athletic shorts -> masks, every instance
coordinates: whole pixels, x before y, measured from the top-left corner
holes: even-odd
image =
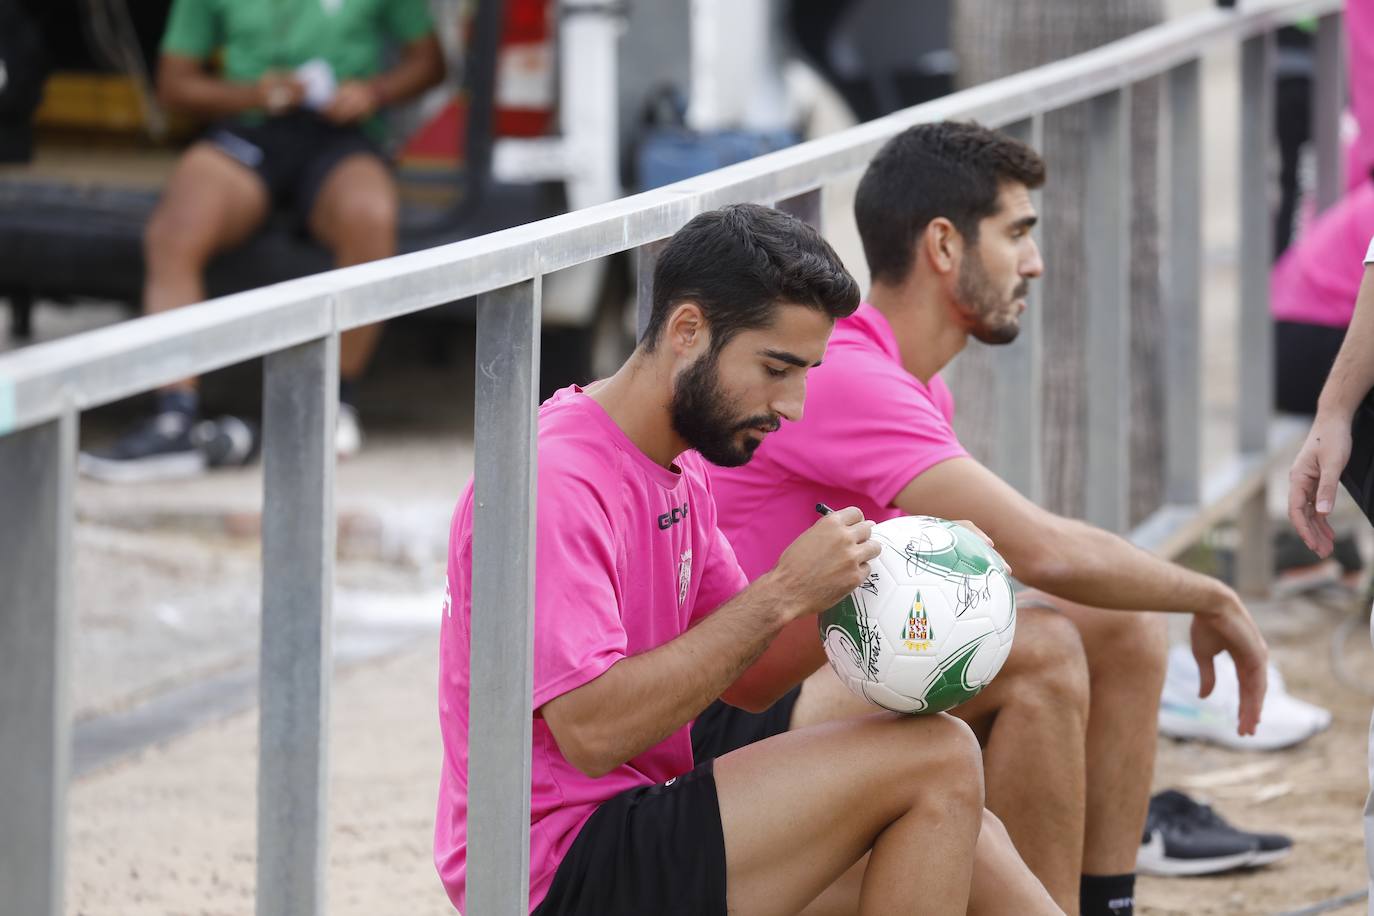
[[[584,824],[556,872],[547,895],[531,916],[727,916],[725,849],[713,768],[715,757],[786,731],[799,690],[798,686],[764,713],[752,714],[716,701],[693,724],[692,737],[695,759],[701,761],[694,769],[665,783],[639,787],[621,793],[601,804]]]
[[[232,118],[214,125],[206,133],[205,140],[258,175],[265,184],[274,207],[292,214],[294,227],[302,231],[307,228],[310,214],[320,190],[331,171],[345,158],[358,153],[372,155],[386,165],[386,157],[378,145],[357,125],[337,125],[312,111],[299,110],[254,122]]]
[[[1282,321],[1275,322],[1275,407],[1280,411],[1311,416],[1315,414],[1318,398],[1345,336],[1346,328]]]

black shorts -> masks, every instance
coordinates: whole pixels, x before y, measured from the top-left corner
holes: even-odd
[[[312,111],[298,110],[283,115],[254,122],[232,119],[220,122],[206,131],[205,140],[258,175],[264,183],[274,207],[292,213],[296,229],[307,229],[310,214],[321,187],[331,171],[345,158],[360,153],[372,155],[384,164],[388,161],[379,146],[357,125],[337,125]]]
[[[531,916],[727,916],[725,848],[713,770],[715,757],[786,731],[800,688],[795,689],[764,713],[752,714],[716,701],[697,719],[692,728],[693,749],[699,764],[689,772],[664,783],[627,790],[601,804],[582,827],[556,872],[546,897]]]
[[[1309,415],[1315,415],[1318,398],[1346,334],[1346,328],[1282,321],[1277,321],[1275,325],[1275,407],[1280,411]]]

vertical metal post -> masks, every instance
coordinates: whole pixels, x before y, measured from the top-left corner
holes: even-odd
[[[816,188],[777,202],[776,208],[796,217],[819,231],[822,229],[822,192],[820,188]]]
[[[1313,116],[1313,140],[1316,152],[1317,174],[1316,203],[1318,212],[1327,208],[1341,196],[1343,186],[1340,123],[1344,97],[1344,74],[1341,33],[1341,13],[1332,13],[1319,18],[1315,47],[1311,105]]]
[[[1241,202],[1239,252],[1240,270],[1238,432],[1240,453],[1261,453],[1267,450],[1273,399],[1273,335],[1269,304],[1269,271],[1272,251],[1270,194],[1273,135],[1273,34],[1267,33],[1245,40],[1241,56],[1240,195]],[[1273,553],[1267,509],[1267,486],[1263,484],[1241,509],[1237,577],[1238,588],[1250,594],[1266,594],[1272,579]]]
[[[667,244],[667,239],[642,244],[635,252],[636,282],[636,340],[641,339],[648,325],[652,311],[653,297],[653,275],[658,257]]]
[[[1165,503],[1195,505],[1201,501],[1200,343],[1202,336],[1201,307],[1201,216],[1202,208],[1201,161],[1200,62],[1195,59],[1178,65],[1168,72],[1168,173],[1167,224],[1164,288],[1165,378]]]
[[[264,360],[263,451],[264,480],[262,632],[260,661],[260,741],[258,787],[258,871],[257,916],[319,916],[326,912],[327,800],[332,598],[336,532],[334,509],[335,427],[337,413],[339,338],[333,335],[270,354]]]
[[[1020,318],[1020,332],[1014,342],[998,349],[994,361],[998,392],[998,426],[994,446],[993,465],[997,473],[1030,499],[1038,502],[1043,495],[1041,405],[1043,391],[1042,374],[1041,304],[1042,289],[1039,281],[1031,281],[1026,309]],[[1038,150],[1043,144],[1043,115],[1037,114],[1031,118],[1008,125],[1004,132]],[[1031,192],[1032,202],[1038,211],[1042,193],[1038,189]],[[1043,244],[1043,234],[1037,232],[1037,242]]]
[[[1088,156],[1084,207],[1084,258],[1086,301],[1087,455],[1085,513],[1088,520],[1111,531],[1125,532],[1127,521],[1129,401],[1129,228],[1131,181],[1129,138],[1130,91],[1128,86],[1088,100]]]
[[[70,591],[77,414],[70,410],[59,419],[0,437],[0,491],[5,521],[0,526],[0,769],[4,782],[0,789],[0,912],[57,916],[63,913],[67,789],[71,740],[71,720],[68,693],[72,607]]]
[[[473,524],[468,800],[467,912],[487,916],[523,916],[528,910],[532,713],[532,650],[534,634],[538,366],[540,350],[540,279],[536,278],[479,296],[477,310],[474,519]]]

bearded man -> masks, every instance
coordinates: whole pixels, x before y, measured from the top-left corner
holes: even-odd
[[[858,506],[869,520],[916,513],[970,521],[989,535],[1019,580],[1039,591],[1019,594],[1017,641],[999,677],[978,697],[952,711],[971,725],[984,747],[988,808],[1002,819],[1022,856],[1065,911],[1094,916],[1125,916],[1133,911],[1134,874],[1151,786],[1159,698],[1166,665],[1164,619],[1153,611],[1193,613],[1192,638],[1205,693],[1212,689],[1214,656],[1225,649],[1235,660],[1242,690],[1235,726],[1242,734],[1254,731],[1265,689],[1267,647],[1247,610],[1229,586],[1155,557],[1108,531],[1043,510],[966,453],[952,429],[953,396],[938,374],[972,338],[994,346],[1014,340],[1030,283],[1044,271],[1032,230],[1038,218],[1030,194],[1046,180],[1043,160],[1024,143],[974,124],[946,122],[917,125],[892,138],[872,160],[858,188],[854,212],[873,280],[868,302],[838,321],[822,366],[809,376],[806,416],[768,437],[748,465],[711,469],[720,522],[747,575],[762,575],[810,520],[815,503]],[[826,668],[780,698],[765,717],[795,729],[873,709],[847,691]],[[772,669],[776,684],[822,668],[824,657],[813,626],[797,625],[779,636],[755,667]],[[716,704],[697,721],[717,732],[748,733],[747,714]],[[1086,717],[1071,672],[1086,654]]]
[[[1001,824],[983,811],[979,750],[967,726],[950,716],[908,717],[879,713],[783,734],[754,733],[746,742],[688,727],[715,699],[756,711],[796,684],[754,664],[778,633],[802,620],[816,639],[814,616],[864,581],[878,548],[862,515],[851,506],[812,522],[751,585],[718,527],[705,464],[742,465],[784,422],[802,418],[807,375],[819,364],[835,321],[858,306],[858,286],[816,231],[779,211],[746,203],[698,215],[672,237],[655,266],[652,317],[636,350],[616,374],[587,388],[565,388],[543,404],[539,415],[529,904],[535,916],[814,914],[838,893],[846,912],[875,916],[910,911],[916,862],[922,913],[1044,916],[1061,912],[1016,854]],[[434,846],[436,865],[453,903],[466,913],[468,717],[470,639],[473,489],[470,483],[453,517],[448,576],[451,599],[441,629],[439,708],[444,754]]]

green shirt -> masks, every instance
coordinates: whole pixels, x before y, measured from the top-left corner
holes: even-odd
[[[175,0],[162,42],[162,52],[205,60],[218,50],[223,50],[223,78],[233,82],[255,82],[268,71],[291,71],[314,58],[324,58],[332,67],[337,81],[372,78],[382,70],[384,49],[394,43],[405,44],[428,35],[433,29],[426,0]]]

